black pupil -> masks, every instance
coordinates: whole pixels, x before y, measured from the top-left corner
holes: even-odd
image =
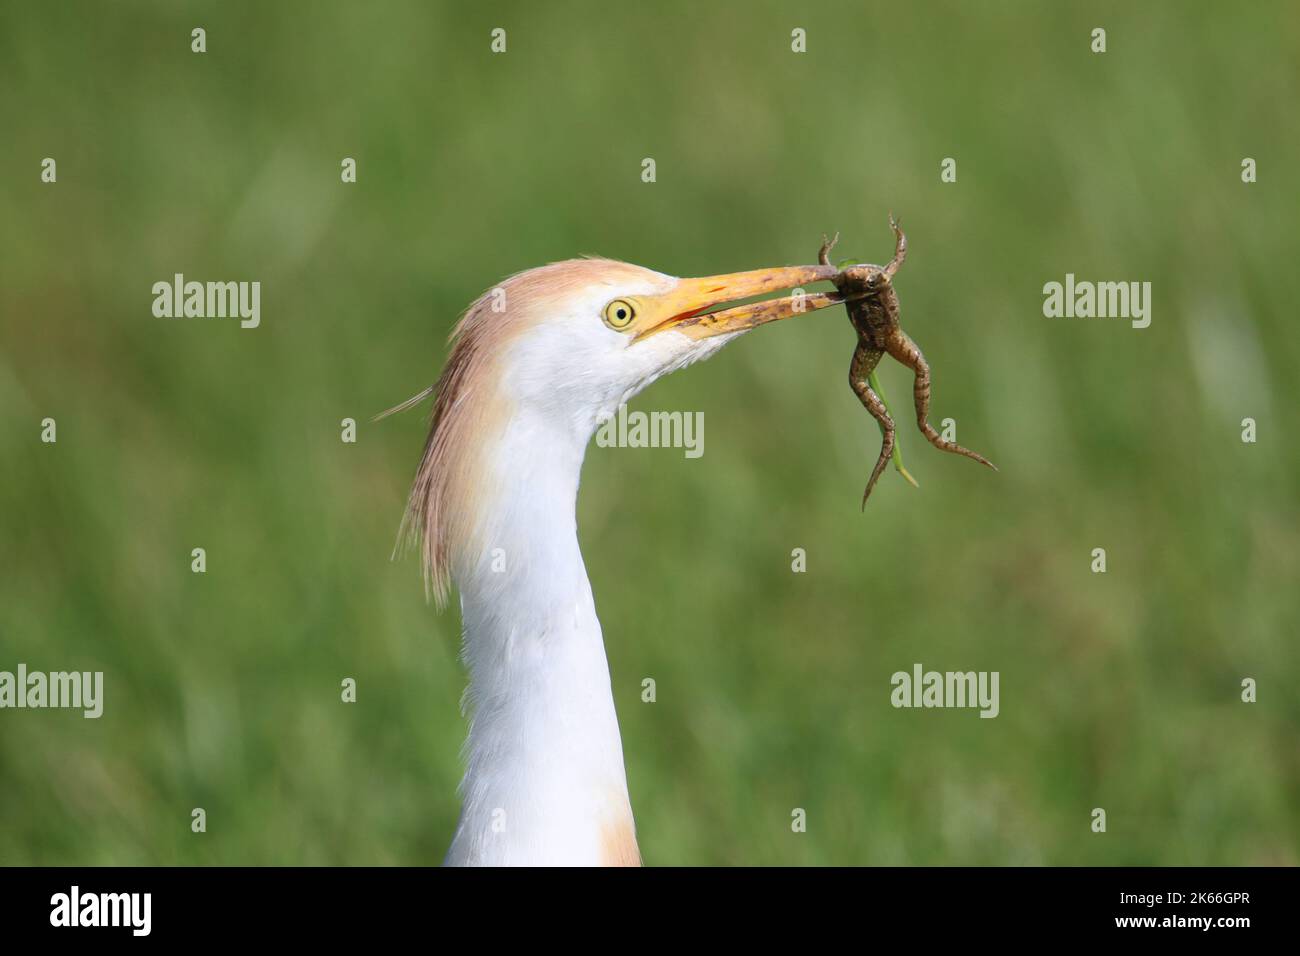
[[[619,308],[616,313],[617,316],[620,320],[626,318],[626,310],[622,308]]]

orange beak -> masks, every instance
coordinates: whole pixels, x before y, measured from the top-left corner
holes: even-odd
[[[804,293],[802,286],[831,279],[840,273],[836,267],[818,265],[769,268],[700,278],[681,278],[673,291],[659,295],[639,297],[640,308],[633,328],[634,342],[669,329],[697,339],[745,331],[770,322],[781,320],[845,302],[846,298],[836,292]],[[723,308],[719,306],[785,289],[795,289],[795,295]]]

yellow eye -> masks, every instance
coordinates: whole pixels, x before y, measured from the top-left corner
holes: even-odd
[[[618,299],[611,301],[604,309],[604,319],[607,325],[613,329],[618,330],[626,329],[631,323],[635,315],[635,310],[632,304],[624,299]]]

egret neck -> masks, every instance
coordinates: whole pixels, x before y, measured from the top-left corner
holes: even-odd
[[[469,683],[466,704],[471,717],[461,819],[448,857],[448,863],[635,865],[640,863],[626,781],[623,756],[602,632],[577,538],[576,500],[584,451],[591,433],[558,426],[545,416],[517,408],[490,460],[481,513],[489,517],[477,536],[479,556],[459,577]]]

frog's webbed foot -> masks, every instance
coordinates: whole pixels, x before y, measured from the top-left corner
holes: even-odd
[[[914,398],[918,427],[932,445],[941,450],[961,455],[983,464],[996,471],[996,466],[979,454],[956,443],[943,439],[928,422],[928,415],[931,390],[931,376],[929,367],[919,347],[899,328],[892,333],[884,344],[890,356],[914,371]]]
[[[862,403],[878,422],[882,432],[882,446],[877,462],[865,488],[862,500],[862,510],[875,485],[892,455],[895,443],[895,425],[882,399],[870,386],[867,380],[883,353],[879,350],[859,348],[855,352],[850,371],[850,384]]]
[[[832,265],[829,254],[839,240],[839,234],[837,231],[834,237],[828,238],[824,233],[822,244],[818,256],[819,263],[826,266]]]

